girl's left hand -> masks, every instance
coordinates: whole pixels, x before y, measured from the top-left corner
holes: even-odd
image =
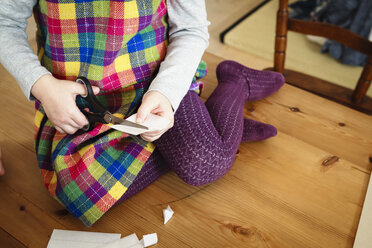
[[[139,108],[137,113],[137,117],[136,122],[140,124],[146,120],[149,113],[155,114],[170,120],[170,122],[168,126],[162,130],[146,132],[140,135],[143,139],[147,141],[152,142],[160,138],[162,134],[163,134],[173,126],[174,122],[174,115],[172,107],[168,99],[164,95],[159,92],[155,91],[151,91],[145,95]]]

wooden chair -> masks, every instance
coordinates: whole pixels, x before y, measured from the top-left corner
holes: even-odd
[[[372,114],[372,99],[365,95],[370,85],[372,77],[372,43],[366,39],[347,30],[337,26],[329,24],[317,22],[310,22],[289,18],[288,7],[288,0],[279,0],[279,9],[277,13],[276,34],[275,45],[274,66],[273,70],[284,74],[286,81],[290,84],[314,93],[366,113]],[[354,90],[351,90],[341,86],[298,72],[284,69],[285,57],[286,52],[287,34],[288,30],[296,32],[324,37],[339,42],[348,47],[368,55],[368,59]]]

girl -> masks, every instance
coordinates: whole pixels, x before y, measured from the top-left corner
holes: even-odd
[[[137,193],[171,168],[187,183],[193,185],[200,185],[212,182],[223,176],[232,166],[238,146],[243,141],[261,140],[276,135],[276,129],[272,126],[243,118],[244,103],[266,97],[279,89],[284,81],[281,74],[252,70],[232,61],[225,61],[218,66],[217,73],[219,84],[205,105],[196,93],[188,90],[192,82],[205,74],[205,63],[199,63],[208,43],[207,21],[204,0],[131,0],[127,1],[109,0],[3,0],[0,9],[0,61],[17,80],[28,99],[35,99],[36,152],[43,179],[48,192],[72,213],[87,225],[91,225],[114,205]],[[83,100],[76,104],[76,96],[86,94],[84,86],[74,82],[78,76],[85,76],[90,80],[101,103],[111,112],[125,118],[137,111],[137,122],[143,122],[150,112],[171,120],[169,126],[162,130],[144,133],[141,137],[148,142],[146,146],[137,143],[124,133],[112,130],[107,125],[99,124],[91,131],[81,134],[74,133],[88,123],[80,109],[87,107]],[[25,35],[26,19],[32,15],[32,9],[38,26],[37,38],[38,46],[38,57],[32,54]]]

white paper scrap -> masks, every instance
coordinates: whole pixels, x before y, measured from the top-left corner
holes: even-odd
[[[67,248],[65,247],[74,248],[95,248],[100,245],[108,243],[120,239],[121,234],[108,233],[90,232],[74,231],[62,230],[54,229],[48,244],[47,248]]]
[[[129,235],[121,239],[117,240],[114,241],[98,247],[101,248],[128,248],[137,247],[139,244],[141,248],[143,247],[142,244],[140,244],[139,240],[136,234],[134,234],[136,233]]]
[[[135,245],[139,243],[139,240],[136,234],[134,233],[132,234],[122,238],[121,241],[126,243],[128,245]]]
[[[137,244],[129,247],[125,247],[128,248],[144,248],[144,246],[140,243]],[[120,246],[120,248],[121,248],[121,247]]]
[[[138,135],[142,133],[151,131],[162,130],[168,126],[170,121],[170,120],[167,119],[154,114],[150,113],[146,120],[146,121],[140,124],[149,128],[148,130],[145,130],[141,128],[132,127],[124,125],[118,124],[110,127],[119,131],[127,133],[133,135]],[[133,115],[127,118],[127,120],[136,123],[136,115],[138,114],[133,114]]]
[[[360,219],[354,243],[353,248],[366,248],[371,247],[372,241],[371,231],[372,227],[372,177],[370,177],[369,185],[368,186]]]
[[[141,241],[140,241],[143,245],[143,247],[147,247],[155,244],[158,242],[158,238],[156,233],[151,233],[153,234],[143,235],[143,237]]]
[[[174,211],[170,208],[169,204],[168,207],[165,209],[163,209],[164,223],[165,224],[170,220],[174,213]]]

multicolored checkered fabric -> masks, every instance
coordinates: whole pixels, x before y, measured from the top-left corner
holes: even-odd
[[[165,0],[135,0],[131,1],[97,0],[40,0],[35,9],[35,14],[38,25],[38,33],[39,57],[43,66],[52,72],[55,77],[74,81],[79,76],[84,76],[101,89],[98,99],[111,112],[121,117],[126,117],[132,114],[140,104],[142,97],[165,55],[167,43],[167,20]],[[36,101],[35,125],[36,129],[36,152],[43,180],[50,194],[54,197],[79,219],[89,226],[96,221],[117,202],[131,184],[154,149],[154,145],[150,143],[143,147],[132,140],[127,134],[111,130],[109,126],[100,124],[91,131],[81,135],[67,135],[58,133],[46,116],[40,103]],[[84,107],[84,102],[79,98],[80,107]]]
[[[204,88],[204,83],[198,79],[200,79],[204,77],[207,73],[207,65],[205,61],[201,61],[193,78],[191,86],[189,90],[194,91],[200,96],[203,88]]]

